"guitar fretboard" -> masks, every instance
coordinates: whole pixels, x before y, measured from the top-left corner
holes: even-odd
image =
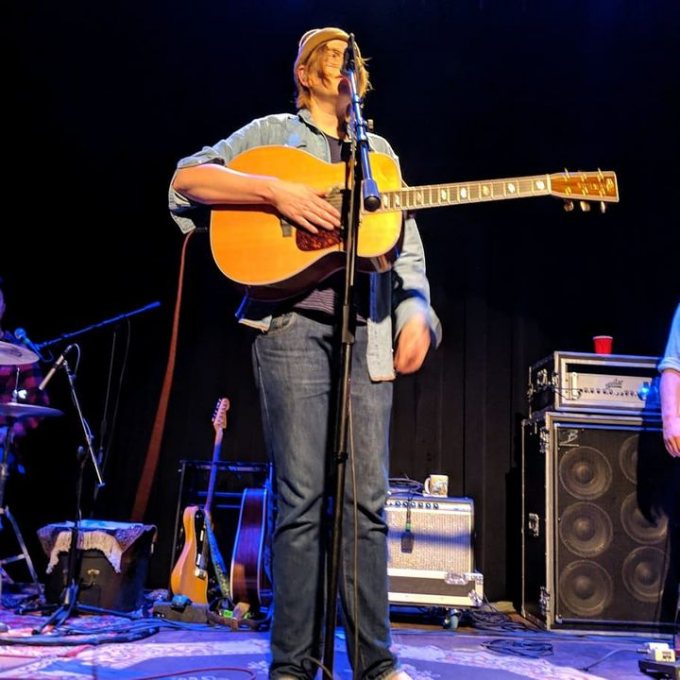
[[[380,211],[412,210],[469,203],[546,195],[550,194],[550,183],[548,174],[539,176],[478,182],[439,184],[386,192],[381,195],[382,203]]]

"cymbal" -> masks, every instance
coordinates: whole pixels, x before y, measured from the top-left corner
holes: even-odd
[[[0,365],[19,365],[35,363],[39,360],[38,354],[22,346],[11,343],[0,341]]]
[[[9,402],[5,403],[0,403],[0,415],[16,418],[29,417],[36,417],[59,416],[63,415],[63,412],[55,408],[27,403],[17,402]]]

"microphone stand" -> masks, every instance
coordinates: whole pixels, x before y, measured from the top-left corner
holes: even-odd
[[[90,331],[97,328],[103,327],[134,315],[156,308],[160,306],[160,302],[156,301],[136,310],[131,311],[103,321],[77,331],[61,335],[57,338],[40,343],[36,343],[36,346],[39,350],[44,348]]]
[[[87,605],[81,605],[77,603],[80,586],[76,576],[79,571],[81,554],[77,546],[79,537],[82,514],[81,501],[84,470],[88,455],[93,464],[98,482],[98,489],[105,485],[92,444],[93,437],[82,411],[75,387],[75,376],[71,371],[68,362],[65,357],[60,366],[65,369],[70,387],[72,400],[79,418],[85,441],[85,446],[79,446],[77,452],[77,459],[79,463],[79,470],[76,489],[76,516],[71,529],[71,540],[67,563],[67,584],[62,594],[61,603],[41,608],[42,612],[56,609],[45,622],[32,630],[32,634],[39,635],[48,626],[58,627],[75,612],[110,614],[118,616],[125,616],[125,614]]]
[[[342,71],[349,81],[351,94],[349,129],[351,145],[348,178],[351,186],[347,224],[344,231],[345,239],[346,261],[340,332],[341,344],[341,365],[337,395],[334,428],[335,491],[332,500],[333,511],[330,544],[330,560],[327,578],[327,599],[325,617],[324,667],[332,674],[333,666],[339,572],[339,561],[341,549],[346,463],[348,457],[347,440],[349,425],[349,407],[352,352],[355,340],[356,312],[354,305],[354,284],[356,267],[358,232],[362,207],[368,211],[374,211],[381,205],[380,196],[371,171],[366,124],[362,117],[362,103],[358,93],[355,68],[355,46],[354,35],[350,33]]]

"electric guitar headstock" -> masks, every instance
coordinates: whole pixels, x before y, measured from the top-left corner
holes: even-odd
[[[221,398],[217,402],[212,420],[213,426],[217,434],[222,430],[226,429],[227,423],[227,412],[231,406],[228,398]]]

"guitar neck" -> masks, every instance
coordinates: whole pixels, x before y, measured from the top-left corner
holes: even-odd
[[[222,433],[219,429],[216,434],[212,460],[206,500],[204,507],[206,515],[210,515],[211,506],[214,494],[217,474],[217,464],[222,442]]]
[[[543,196],[551,194],[549,174],[526,177],[476,182],[449,183],[406,188],[382,193],[382,207],[376,212],[411,210],[509,199],[514,198]]]

